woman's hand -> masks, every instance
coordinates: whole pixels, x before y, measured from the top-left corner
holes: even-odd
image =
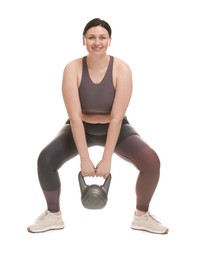
[[[85,160],[82,160],[81,163],[81,172],[84,177],[89,176],[90,176],[94,177],[95,175],[95,167],[91,160],[89,159]]]
[[[95,170],[95,175],[98,177],[102,177],[106,179],[108,176],[110,172],[111,168],[111,160],[106,160],[102,159],[98,164]]]

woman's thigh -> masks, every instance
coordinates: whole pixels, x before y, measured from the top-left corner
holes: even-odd
[[[65,162],[74,157],[77,155],[77,150],[73,137],[71,129],[71,127],[69,124],[65,124],[54,139],[42,150],[39,156],[38,163],[40,166],[45,165],[45,169],[47,167],[52,168],[55,170],[59,169]]]
[[[149,146],[139,135],[135,134],[133,135],[131,135],[126,138],[116,146],[115,151],[116,154],[126,160],[132,162],[132,159],[135,154],[137,154],[138,151],[143,150],[141,149],[148,147],[149,149]]]
[[[156,180],[159,178],[160,164],[160,160],[156,152],[138,135],[131,135],[124,140],[116,147],[115,152],[116,154],[127,161],[128,161],[135,165],[139,171],[145,175],[149,176],[150,179],[152,175]]]

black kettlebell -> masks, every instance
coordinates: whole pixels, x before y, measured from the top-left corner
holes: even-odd
[[[107,202],[108,198],[108,193],[111,180],[111,174],[109,174],[107,178],[105,180],[103,185],[99,185],[95,184],[87,185],[83,176],[81,172],[80,171],[78,176],[81,193],[81,201],[83,206],[88,209],[100,209],[104,208]]]

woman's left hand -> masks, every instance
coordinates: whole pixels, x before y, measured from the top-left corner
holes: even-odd
[[[95,171],[95,175],[98,177],[102,177],[106,179],[110,173],[111,167],[111,162],[110,160],[106,160],[102,159],[97,165]]]

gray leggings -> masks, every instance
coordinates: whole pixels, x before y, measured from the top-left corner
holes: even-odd
[[[115,154],[116,154],[125,160],[132,163],[139,171],[139,172],[136,184],[136,209],[143,211],[148,211],[149,205],[157,185],[160,173],[160,162],[158,157],[154,150],[149,145],[144,142],[135,130],[129,123],[126,118],[124,118],[117,144],[115,150]],[[52,212],[58,212],[60,209],[59,200],[60,202],[60,193],[61,185],[58,170],[64,163],[78,155],[77,149],[72,134],[71,127],[69,119],[58,134],[41,152],[38,158],[38,175],[41,187],[43,191],[47,204],[48,210]],[[84,123],[87,143],[88,147],[97,146],[104,146],[106,141],[106,136],[108,128],[108,124],[92,124]]]

